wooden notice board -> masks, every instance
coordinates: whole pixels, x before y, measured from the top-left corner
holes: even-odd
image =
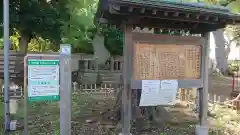
[[[135,46],[133,70],[134,74],[134,80],[152,80],[175,79],[183,80],[187,79],[200,79],[201,69],[201,46],[199,45],[167,45],[161,44],[161,45],[142,43],[136,43]]]

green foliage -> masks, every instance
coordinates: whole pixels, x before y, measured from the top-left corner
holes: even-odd
[[[19,41],[20,35],[16,32],[15,31],[12,35],[11,37],[10,35],[10,41],[11,45],[10,46],[10,50],[14,50],[19,51],[20,47],[19,49]]]
[[[0,99],[0,117],[3,117],[4,115],[4,102],[1,101],[1,96]]]
[[[1,37],[0,42],[0,49],[3,49],[3,45],[4,47],[3,43],[3,39]]]
[[[31,39],[31,41],[29,43],[28,47],[28,51],[33,52],[45,52],[58,51],[58,49],[52,42],[48,40],[44,40],[44,39],[40,37],[38,37]]]
[[[67,21],[65,23],[62,30],[63,32],[62,39],[64,43],[68,43],[72,45],[73,49],[73,52],[78,52],[93,53],[93,49],[91,43],[90,43],[92,39],[93,35],[93,31],[95,28],[93,21],[94,15],[96,11],[97,1],[95,0],[72,0],[67,3],[67,9],[70,14],[70,19]]]
[[[240,13],[240,5],[239,7],[240,3],[240,0],[226,0],[230,3],[227,5],[226,6],[232,10],[232,11],[236,13]]]
[[[234,73],[239,71],[240,69],[240,62],[238,61],[234,61],[234,62],[228,65],[228,69],[227,73],[230,75],[233,75]]]
[[[49,39],[55,42],[59,42],[61,38],[61,27],[62,27],[65,20],[69,20],[68,13],[65,6],[68,1],[69,0],[50,0],[52,1],[44,0],[11,0],[9,1],[10,7],[10,29],[11,35],[15,33],[17,31],[20,35],[20,36],[24,35],[30,39],[35,36],[39,36],[45,39]],[[3,7],[2,2],[1,3],[0,7]],[[1,10],[1,16],[3,10]]]
[[[12,36],[10,36],[10,50],[14,50],[18,51],[19,49],[19,42],[18,37],[19,39],[19,34],[15,32],[15,34],[14,32]],[[0,38],[0,49],[3,49],[4,47],[4,43],[3,38]]]
[[[95,26],[93,21],[95,13],[97,9],[98,0],[10,0],[10,31],[12,35],[10,39],[12,44],[11,49],[15,50],[19,50],[20,46],[19,39],[24,36],[28,38],[29,42],[29,50],[32,51],[58,51],[60,42],[71,44],[73,52],[89,53],[93,53],[93,47],[91,41],[96,33],[97,32],[105,36],[105,43],[104,43],[106,47],[112,55],[122,55],[123,45],[123,33],[118,29],[113,27],[109,27]],[[240,12],[240,0],[201,0],[199,1],[225,6],[231,8],[233,12]],[[239,26],[233,30],[235,39],[240,41],[240,30]],[[197,0],[184,0],[187,2],[200,2]],[[3,48],[3,42],[0,38],[0,48]],[[4,18],[3,17],[3,10],[1,10],[0,19]],[[176,35],[181,35],[181,31],[176,33],[170,33]],[[0,20],[0,29],[2,28],[2,24],[3,20]],[[1,2],[0,7],[3,7],[3,2]],[[0,30],[0,37],[2,34],[2,30]],[[166,33],[166,31],[163,31],[162,34]]]
[[[123,31],[122,33],[119,29],[112,27],[108,29],[103,33],[105,37],[105,41],[104,42],[105,46],[108,50],[112,56],[118,55],[122,56],[123,52]]]

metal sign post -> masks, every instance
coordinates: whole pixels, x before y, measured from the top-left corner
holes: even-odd
[[[60,102],[60,135],[71,135],[71,122],[72,104],[72,94],[71,87],[72,89],[71,78],[71,47],[70,45],[62,44],[60,47],[60,87],[60,93],[61,97]]]
[[[10,129],[10,125],[9,108],[9,62],[8,58],[9,54],[9,0],[5,0],[3,1],[4,17],[4,101],[5,105],[4,112],[5,110],[4,115],[5,121],[4,126],[5,134]]]

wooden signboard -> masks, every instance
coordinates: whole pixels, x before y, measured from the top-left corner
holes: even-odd
[[[161,44],[161,45],[142,43],[137,43],[135,44],[134,67],[134,80],[152,80],[175,79],[183,80],[196,79],[200,79],[201,69],[201,46],[191,45],[167,45]]]

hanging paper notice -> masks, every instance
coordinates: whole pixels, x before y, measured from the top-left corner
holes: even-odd
[[[160,105],[173,105],[175,102],[176,101],[176,97],[178,89],[178,80],[161,80],[160,88],[160,92],[159,92],[161,96],[160,95],[161,102],[160,100]]]
[[[143,80],[142,83],[142,91],[140,101],[140,106],[149,106],[166,105],[173,105],[176,99],[176,96],[178,88],[178,81],[176,80]]]
[[[143,80],[142,83],[142,91],[140,101],[140,106],[153,106],[158,105],[160,101],[159,102],[159,98],[160,94],[159,95],[160,87],[160,80]]]

